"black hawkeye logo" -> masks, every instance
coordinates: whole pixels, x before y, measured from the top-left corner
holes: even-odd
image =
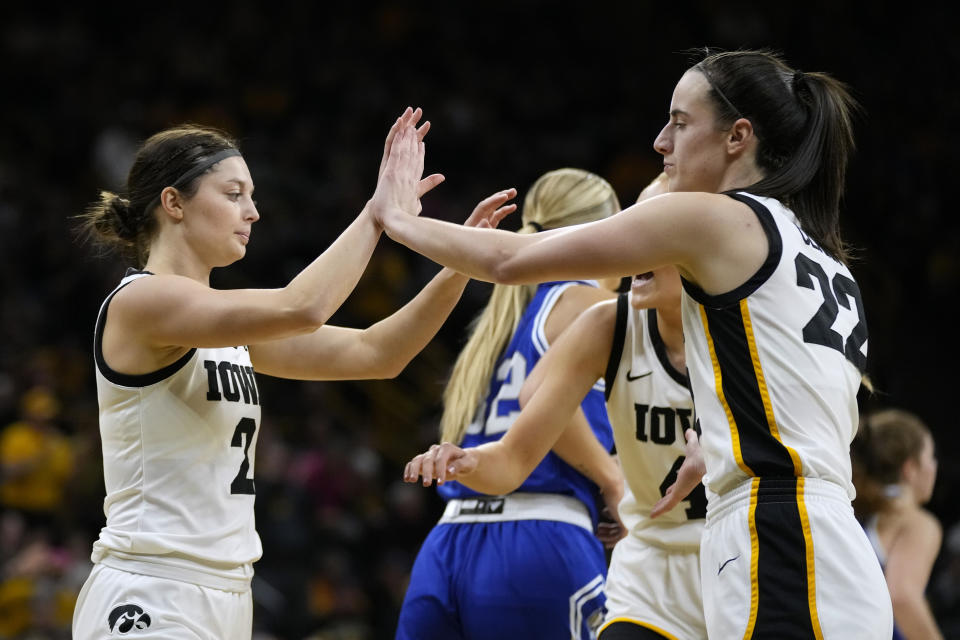
[[[115,631],[121,634],[125,634],[132,630],[142,630],[148,628],[151,623],[151,618],[139,605],[133,604],[124,604],[116,607],[111,611],[108,617],[108,627],[111,633]]]
[[[629,369],[626,376],[627,381],[630,382],[651,375],[653,371],[648,371],[648,372],[636,375],[632,375],[631,371]]]

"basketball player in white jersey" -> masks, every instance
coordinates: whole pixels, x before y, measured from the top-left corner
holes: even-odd
[[[459,298],[467,279],[445,269],[401,310],[364,331],[324,325],[355,286],[382,232],[367,207],[329,248],[283,288],[271,290],[216,290],[209,287],[210,270],[243,258],[258,214],[249,170],[234,141],[218,131],[186,125],[153,135],[139,150],[127,180],[127,198],[105,192],[85,215],[84,228],[109,245],[131,250],[142,269],[129,272],[102,305],[96,325],[94,348],[104,466],[106,524],[93,548],[94,567],[81,592],[74,615],[73,638],[84,640],[129,633],[135,638],[251,638],[252,625],[251,575],[262,548],[254,526],[254,463],[262,400],[254,372],[295,379],[392,378],[432,338]],[[381,174],[409,182],[414,199],[443,180],[438,174],[420,182],[427,123],[416,129],[421,113],[408,108],[389,131],[384,155],[409,156],[408,170],[401,176],[381,165]],[[472,221],[507,214],[512,191],[493,195],[478,206]]]
[[[687,365],[702,436],[708,508],[701,555],[705,616],[711,638],[880,638],[892,635],[891,603],[878,562],[853,514],[849,446],[857,427],[857,393],[866,362],[866,324],[858,287],[845,263],[846,253],[839,231],[839,207],[853,141],[850,113],[856,106],[843,84],[826,74],[798,72],[767,50],[710,53],[685,72],[675,87],[666,124],[654,143],[670,181],[669,193],[647,200],[603,221],[526,237],[489,230],[461,229],[441,221],[417,218],[398,201],[403,189],[384,188],[371,206],[390,236],[434,260],[481,279],[513,283],[646,272],[668,264],[676,265],[683,279],[683,327]],[[441,455],[435,468],[442,480],[457,463]],[[507,439],[473,451],[475,460],[511,443]],[[570,398],[549,410],[572,411]],[[552,439],[538,443],[545,453]]]

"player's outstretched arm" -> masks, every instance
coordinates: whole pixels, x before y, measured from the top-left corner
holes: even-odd
[[[214,289],[194,279],[178,275],[162,274],[137,280],[118,292],[110,306],[110,323],[119,323],[127,342],[146,345],[158,350],[174,347],[219,347],[252,344],[311,332],[322,325],[352,291],[367,264],[381,233],[380,227],[366,206],[337,240],[283,288],[222,290]],[[429,127],[426,123],[416,130],[421,111],[408,108],[394,124],[387,136],[385,151],[389,156],[408,158],[406,173],[388,172],[385,168],[378,182],[378,190],[386,180],[405,182],[415,194],[436,185],[442,178],[437,176],[421,181],[423,147],[421,138]]]
[[[251,345],[251,358],[257,371],[280,377],[321,380],[352,379],[378,379],[395,377],[433,338],[457,303],[469,278],[449,269],[443,269],[409,302],[390,316],[363,330],[325,325],[309,335]],[[495,193],[481,201],[464,224],[468,226],[486,226],[497,222],[517,207],[509,201],[517,195],[514,188]]]
[[[537,389],[526,403],[516,421],[499,441],[465,449],[450,443],[435,445],[409,462],[403,475],[406,482],[414,482],[421,476],[425,487],[435,480],[439,483],[455,480],[479,492],[494,495],[509,493],[519,486],[554,446],[567,427],[585,395],[602,374],[604,365],[603,360],[610,351],[609,338],[594,330],[590,315],[596,308],[608,303],[600,303],[582,314],[561,336],[547,353],[549,367]]]

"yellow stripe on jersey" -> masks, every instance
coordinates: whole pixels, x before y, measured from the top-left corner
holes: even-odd
[[[740,308],[742,320],[749,348],[755,376],[761,396],[768,427],[774,437],[787,451],[793,464],[795,476],[801,476],[802,464],[798,455],[794,449],[784,444],[780,436],[769,395],[758,353],[747,298],[740,300]]]
[[[652,624],[625,617],[617,617],[606,622],[601,626],[598,632],[598,638],[606,628],[615,623],[627,623],[632,624],[649,629],[663,636],[669,640],[679,640],[677,637],[658,627]]]
[[[759,544],[755,517],[756,513],[760,480],[759,478],[752,478],[748,516],[751,545],[751,563],[750,568],[751,586],[750,612],[746,629],[743,640],[751,640],[757,619],[759,600],[759,582],[758,578]]]
[[[821,630],[817,611],[816,596],[815,560],[811,528],[805,504],[804,489],[804,477],[797,477],[797,500],[805,545],[807,588],[808,603],[812,625],[816,640],[823,640],[823,635]]]
[[[744,462],[740,445],[738,428],[734,417],[725,396],[722,385],[722,376],[719,361],[717,357],[705,310],[702,304],[698,306],[704,331],[714,372],[716,393],[726,415],[730,432],[734,455],[737,465],[749,476],[756,476],[752,469]]]

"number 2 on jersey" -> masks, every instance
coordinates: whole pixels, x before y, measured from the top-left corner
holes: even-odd
[[[824,301],[814,315],[803,328],[803,342],[825,346],[840,352],[862,372],[866,367],[866,357],[861,350],[868,337],[863,304],[858,286],[855,281],[839,272],[834,275],[831,282],[822,266],[801,252],[795,259],[797,274],[797,285],[812,290],[818,289]],[[851,310],[851,299],[855,307],[858,321],[845,341],[832,326],[838,315],[840,306]],[[819,285],[814,287],[814,277]]]
[[[519,395],[526,378],[527,364],[525,357],[519,351],[514,353],[510,360],[506,360],[502,362],[496,373],[497,380],[503,383],[491,405],[489,415],[487,419],[485,433],[489,435],[506,432],[516,419],[520,412]]]
[[[246,477],[250,467],[248,452],[253,440],[257,425],[253,418],[245,417],[238,423],[231,440],[231,447],[244,447],[244,456],[237,474],[231,483],[230,488],[230,494],[255,494],[255,486],[253,478]]]

